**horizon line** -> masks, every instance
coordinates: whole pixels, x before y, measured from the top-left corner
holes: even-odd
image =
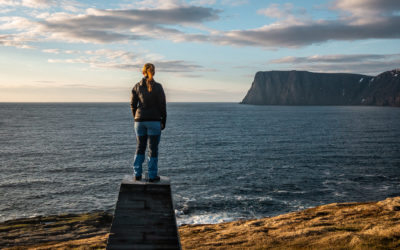
[[[94,102],[81,101],[83,102],[77,101],[69,101],[61,102],[63,101],[58,102],[54,102],[38,101],[24,102],[12,101],[8,101],[4,102],[0,101],[0,104],[14,104],[19,103],[24,104],[22,103],[29,104],[54,104],[69,103],[74,104],[74,103],[78,104],[87,103],[113,103],[118,104],[127,103],[131,103],[129,102],[100,102],[92,101]],[[169,103],[240,103],[241,101],[236,102],[218,101],[173,101],[171,102],[166,102]]]

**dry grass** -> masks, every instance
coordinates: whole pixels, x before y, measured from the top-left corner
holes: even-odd
[[[104,249],[105,247],[112,216],[103,212],[98,213],[84,214],[77,215],[69,214],[55,216],[39,217],[7,221],[0,224],[0,248],[3,249]]]
[[[186,225],[179,228],[180,237],[183,249],[400,249],[400,197],[393,197],[380,202],[331,204],[269,218],[265,218],[256,220],[240,221],[210,225]],[[111,218],[111,216],[104,213],[93,213],[91,214],[51,216],[9,221],[0,224],[0,249],[105,249]]]
[[[181,242],[184,249],[287,249],[400,249],[400,197],[394,197],[379,202],[330,204],[314,208],[273,217],[247,221],[239,221],[214,225],[186,225],[179,228]]]

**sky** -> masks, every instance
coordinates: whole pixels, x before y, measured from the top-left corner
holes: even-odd
[[[144,63],[151,62],[156,66],[155,80],[164,86],[168,102],[240,102],[250,87],[256,72],[275,70],[305,70],[315,72],[342,72],[372,75],[400,67],[400,0],[299,0],[295,1],[243,0],[142,0],[135,1],[119,0],[112,1],[72,0],[0,0],[0,102],[129,102],[130,90],[142,78],[141,69]]]

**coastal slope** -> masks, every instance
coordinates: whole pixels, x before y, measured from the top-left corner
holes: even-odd
[[[267,105],[367,105],[390,106],[400,106],[400,69],[393,70],[384,72],[374,77],[360,74],[334,73],[316,73],[305,71],[273,71],[257,72],[251,87],[241,103],[244,104]]]
[[[400,249],[400,197],[394,197],[378,202],[350,203],[335,203],[272,217],[252,220],[243,220],[225,223],[202,225],[184,225],[178,228],[183,249],[315,249]],[[112,216],[106,213],[99,212],[89,214],[52,216],[13,220],[0,223],[0,249],[101,249],[105,248]]]
[[[356,203],[335,203],[269,218],[244,221],[238,221],[213,225],[188,225],[180,227],[180,233],[182,245],[185,249],[225,249],[229,248],[238,249],[400,249],[400,197],[395,197],[378,202]]]

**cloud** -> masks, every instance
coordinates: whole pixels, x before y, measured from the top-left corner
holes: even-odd
[[[191,63],[181,60],[168,60],[166,61],[155,61],[154,63],[160,71],[164,72],[175,73],[181,73],[196,72],[203,71],[203,67],[199,65]],[[144,63],[135,63],[117,64],[113,64],[107,63],[102,65],[102,64],[97,65],[98,67],[105,68],[110,68],[126,70],[130,71],[135,70],[136,70],[142,67]]]
[[[213,37],[213,41],[219,44],[226,45],[249,46],[257,46],[269,48],[288,47],[295,48],[334,40],[341,41],[345,41],[369,39],[379,39],[400,38],[400,16],[397,14],[400,10],[400,1],[388,0],[338,0],[334,2],[332,9],[339,11],[340,18],[333,20],[314,20],[306,18],[301,11],[293,12],[294,7],[290,4],[281,6],[277,5],[270,5],[269,8],[259,10],[260,13],[280,20],[256,29],[240,30],[234,30],[225,32],[223,36]]]
[[[48,9],[53,7],[57,7],[73,12],[78,12],[83,5],[83,4],[73,0],[63,0],[59,1],[55,0],[0,0],[0,6],[5,6],[24,7],[34,9]]]
[[[116,62],[112,61],[100,60],[93,58],[84,58],[80,58],[70,59],[48,59],[48,62],[53,63],[76,63],[89,64],[93,68],[97,68],[114,69],[131,71],[140,69],[144,65],[144,61],[134,61],[129,63],[127,62]],[[156,61],[152,62],[158,67],[156,68],[163,72],[178,73],[183,73],[204,71],[203,67],[199,65],[191,63],[181,60],[164,60],[162,61]]]
[[[394,58],[400,58],[400,54],[380,55],[382,54],[357,54],[353,55],[315,55],[307,57],[293,57],[291,56],[272,60],[268,62],[273,63],[346,63],[350,62],[359,63],[372,60],[388,60]]]
[[[48,8],[54,5],[56,5],[56,1],[52,0],[22,0],[21,5],[26,7],[35,8]]]
[[[10,46],[19,48],[28,49],[32,49],[35,47],[27,44],[28,43],[32,41],[28,38],[21,37],[16,35],[1,35],[0,33],[0,45],[6,46]]]
[[[185,74],[187,77],[191,75],[187,73],[210,71],[212,69],[207,69],[197,64],[182,60],[164,60],[161,55],[147,54],[145,56],[131,52],[122,50],[100,49],[99,50],[75,51],[75,54],[79,54],[82,55],[76,58],[60,59],[48,59],[48,63],[59,63],[82,64],[86,64],[95,69],[115,69],[120,70],[135,71],[141,68],[147,61],[152,61],[160,71],[165,72],[178,73]],[[67,54],[71,54],[69,50],[63,51],[50,49],[42,51],[48,53],[55,53],[55,52]]]
[[[19,31],[23,31],[29,29],[34,23],[26,18],[14,16],[15,17],[0,17],[0,30],[9,30],[13,29]]]
[[[124,4],[120,6],[124,8],[145,9],[171,9],[180,7],[184,6],[188,6],[187,5],[184,0],[142,0],[140,1],[136,1],[132,3],[128,4]]]
[[[53,6],[57,5],[57,1],[53,0],[8,0],[0,0],[0,6],[21,6],[25,7],[38,9],[49,8]]]
[[[331,8],[334,10],[338,10],[342,12],[343,17],[349,17],[359,19],[368,19],[370,20],[375,17],[383,16],[392,15],[400,9],[400,2],[397,0],[337,0],[333,2]]]
[[[56,4],[56,1],[52,0],[20,0],[22,1],[14,0],[0,0],[0,6],[22,6],[32,8],[48,8]]]
[[[98,50],[89,50],[85,51],[85,54],[90,55],[92,55],[100,57],[104,57],[108,59],[115,60],[129,61],[135,59],[136,57],[136,55],[134,53],[122,50],[101,49],[100,49]]]
[[[233,6],[238,6],[243,5],[249,3],[249,1],[247,0],[191,0],[190,2],[189,0],[189,5],[202,6],[208,6],[217,4]],[[161,0],[150,0],[144,2],[163,2],[163,4],[165,4],[169,2],[175,2],[175,6],[187,6],[186,2],[170,0],[169,1]],[[151,5],[154,6],[158,6],[156,5]]]
[[[42,52],[55,54],[59,54],[60,52],[60,50],[58,49],[43,49]]]
[[[356,54],[352,55],[316,55],[305,57],[286,57],[270,60],[268,64],[285,64],[287,69],[292,69],[312,71],[323,72],[337,72],[360,73],[372,75],[378,74],[384,71],[396,68],[400,65],[400,54]]]
[[[132,40],[163,39],[175,42],[193,42],[212,43],[224,46],[254,46],[272,49],[285,47],[290,48],[297,48],[332,41],[348,41],[370,39],[400,39],[400,1],[386,0],[336,0],[329,7],[339,14],[338,18],[329,20],[319,19],[312,19],[303,8],[298,8],[291,4],[278,5],[273,3],[266,8],[258,10],[259,14],[266,15],[278,20],[258,28],[222,31],[217,31],[204,27],[203,23],[219,19],[221,11],[213,8],[190,5],[183,1],[177,0],[144,0],[135,3],[136,9],[103,10],[88,8],[85,14],[74,14],[63,12],[41,15],[44,18],[37,20],[29,20],[23,17],[12,17],[0,18],[0,30],[17,30],[13,35],[23,40],[31,40],[42,41],[53,40],[66,42],[93,43],[101,44],[108,43],[124,43]],[[184,31],[184,25],[201,31],[197,32]],[[17,2],[13,1],[0,0],[4,2]],[[50,4],[50,0],[44,2]]]
[[[186,7],[180,7],[164,9],[141,9],[121,10],[108,10],[88,9],[87,11],[91,16],[112,17],[122,17],[121,21],[124,23],[127,21],[133,21],[136,23],[168,24],[200,23],[206,21],[214,20],[218,19],[218,14],[220,11],[210,8],[192,6]],[[86,18],[90,18],[89,14]]]
[[[45,18],[38,21],[29,19],[22,17],[8,17],[0,18],[0,30],[16,30],[21,32],[14,34],[14,35],[35,37],[38,41],[47,40],[55,40],[72,42],[93,43],[102,43],[125,42],[130,40],[159,39],[160,37],[174,41],[206,41],[208,36],[200,34],[187,34],[176,28],[176,26],[189,25],[196,25],[208,21],[215,20],[219,18],[218,14],[220,11],[210,8],[191,6],[186,7],[179,7],[167,9],[145,9],[141,10],[137,9],[127,10],[109,10],[87,9],[86,14],[77,15],[63,12],[59,12],[48,15],[41,15]]]
[[[286,3],[281,6],[278,4],[272,4],[267,8],[258,10],[257,13],[261,15],[264,15],[268,17],[279,19],[298,19],[300,15],[301,16],[306,14],[306,9],[302,8],[295,9],[292,3]]]

